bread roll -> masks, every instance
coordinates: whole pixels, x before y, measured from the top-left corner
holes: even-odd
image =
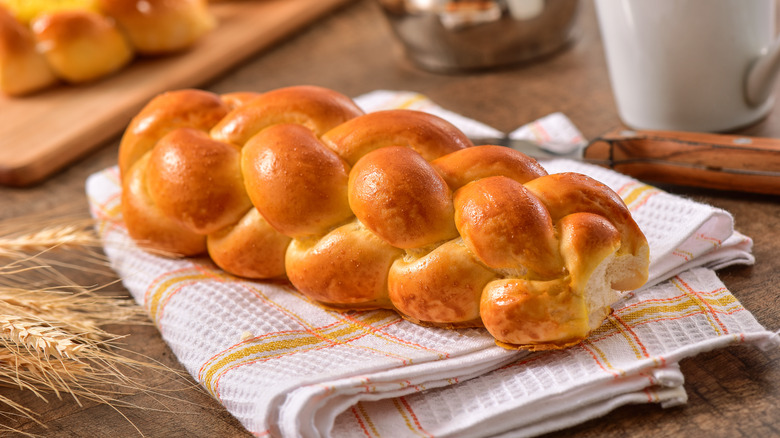
[[[36,42],[32,31],[13,16],[10,11],[0,4],[0,91],[8,95],[15,96],[27,94],[52,85],[58,81],[56,76],[44,57],[36,48]]]
[[[208,2],[204,0],[99,0],[99,8],[107,15],[116,20],[120,28],[126,33],[132,45],[138,53],[149,55],[157,55],[179,51],[192,45],[203,35],[215,26],[215,21],[208,9]]]
[[[418,254],[408,254],[395,260],[390,270],[388,280],[389,296],[396,309],[408,319],[420,324],[452,328],[482,326],[480,314],[480,300],[484,287],[498,276],[496,272],[488,268],[476,258],[461,239],[452,239],[438,246],[430,252]]]
[[[398,248],[411,249],[422,247],[451,239],[457,236],[454,220],[454,210],[451,190],[440,176],[421,155],[411,149],[397,146],[389,146],[369,152],[356,163],[349,175],[349,205],[359,220],[385,241]]]
[[[391,308],[414,323],[447,328],[485,327],[500,346],[533,350],[563,348],[581,341],[607,317],[620,291],[638,288],[647,280],[649,260],[648,242],[620,197],[606,186],[586,176],[572,173],[548,175],[539,163],[517,151],[492,145],[473,146],[461,131],[438,117],[406,109],[363,114],[346,96],[320,87],[300,86],[260,93],[216,95],[194,89],[171,93],[153,100],[132,122],[122,141],[120,152],[125,218],[129,233],[147,247],[187,255],[202,250],[205,241],[210,256],[220,267],[236,275],[259,279],[285,276],[300,292],[327,307],[341,309]]]
[[[127,172],[133,164],[156,145],[158,141],[171,131],[180,128],[191,128],[207,132],[227,115],[229,111],[229,105],[219,97],[210,93],[198,90],[179,90],[160,94],[150,101],[138,114],[134,116],[122,137],[119,152],[119,165],[121,173]]]
[[[193,256],[202,254],[206,252],[206,237],[189,230],[179,222],[165,215],[154,203],[145,177],[148,164],[149,156],[145,155],[131,168],[126,172],[121,199],[123,219],[130,235],[141,246],[148,250],[163,253],[170,256]]]
[[[213,261],[224,270],[240,276],[254,278],[282,278],[285,274],[285,253],[290,243],[291,238],[280,233],[271,227],[262,215],[254,208],[250,208],[240,221],[234,225],[226,227],[207,236],[207,249]]]
[[[130,62],[133,56],[133,50],[110,18],[94,12],[75,10],[40,15],[31,22],[38,48],[44,55],[57,76],[71,83],[82,83],[106,76],[120,69]]]
[[[286,271],[289,278],[299,291],[329,307],[347,309],[392,308],[392,303],[388,295],[388,273],[393,262],[402,255],[403,251],[390,245],[365,227],[359,221],[355,220],[336,228],[320,238],[293,239],[286,253]]]
[[[150,197],[164,215],[177,221],[192,232],[205,235],[218,231],[238,222],[252,206],[243,184],[240,162],[240,150],[234,146],[211,139],[205,132],[189,128],[180,128],[170,132],[159,140],[149,157],[147,182]],[[200,163],[196,167],[189,163]]]
[[[0,92],[15,96],[20,96],[47,88],[61,80],[72,83],[82,83],[102,78],[119,70],[131,62],[137,53],[159,55],[180,51],[192,45],[216,25],[205,0],[7,0],[0,3]]]
[[[290,124],[277,124],[264,129],[250,139],[244,147],[241,161],[244,180],[252,202],[274,228],[291,237],[303,237],[323,234],[334,226],[351,218],[352,214],[347,200],[348,166],[340,157],[320,143],[312,131],[300,125]],[[292,200],[290,202],[279,202],[279,198]]]

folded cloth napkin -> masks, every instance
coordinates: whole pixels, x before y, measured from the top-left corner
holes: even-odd
[[[226,274],[206,259],[166,259],[137,249],[121,223],[120,185],[116,166],[93,175],[87,180],[87,194],[107,256],[132,295],[146,310],[183,366],[251,432],[258,436],[483,436],[507,433],[511,436],[532,436],[585,421],[626,403],[658,402],[665,406],[686,402],[677,361],[704,350],[745,342],[765,347],[780,344],[777,334],[764,329],[709,270],[735,263],[752,263],[751,240],[733,230],[733,220],[727,212],[677,197],[608,170],[566,160],[543,162],[550,172],[569,170],[590,174],[609,185],[625,199],[651,243],[651,280],[644,289],[626,295],[607,322],[584,343],[566,350],[531,354],[500,349],[483,329],[444,330],[417,326],[389,311],[337,312],[321,308],[284,283],[247,281]],[[499,135],[494,129],[442,109],[415,93],[378,91],[356,99],[367,111],[404,107],[425,110],[447,118],[470,135]],[[526,137],[546,126],[547,141],[581,141],[581,136],[562,114],[553,115],[512,134]]]

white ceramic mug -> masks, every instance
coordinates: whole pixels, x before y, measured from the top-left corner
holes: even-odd
[[[769,112],[773,104],[771,90],[780,65],[780,48],[775,42],[775,0],[596,0],[597,13],[611,82],[619,114],[624,123],[635,129],[651,129],[718,132],[733,130],[757,122]]]

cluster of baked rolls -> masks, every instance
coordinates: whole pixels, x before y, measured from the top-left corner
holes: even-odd
[[[173,91],[157,96],[132,120],[121,141],[119,163],[123,187],[122,202],[124,220],[131,236],[144,248],[181,256],[207,255],[222,269],[238,276],[258,279],[287,278],[302,294],[332,309],[396,309],[404,318],[420,324],[451,328],[484,326],[502,346],[535,349],[559,348],[577,343],[603,322],[620,291],[638,288],[647,280],[649,253],[647,241],[620,197],[606,186],[586,176],[573,173],[549,174],[531,157],[502,146],[474,146],[460,130],[438,117],[412,110],[390,110],[364,114],[352,100],[330,89],[299,85],[261,93],[214,94],[198,90]]]
[[[9,95],[23,95],[49,87],[60,81],[71,83],[83,83],[107,76],[127,65],[137,55],[153,55],[168,54],[189,47],[214,26],[215,22],[208,9],[207,0],[0,0],[0,91]]]

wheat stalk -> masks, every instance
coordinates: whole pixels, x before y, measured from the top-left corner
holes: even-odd
[[[102,327],[112,324],[150,324],[142,309],[128,298],[106,295],[106,285],[86,287],[77,284],[66,274],[69,269],[106,275],[108,286],[118,281],[100,250],[99,240],[93,229],[91,220],[61,214],[57,219],[31,218],[0,222],[0,385],[20,388],[44,399],[48,393],[60,398],[70,394],[78,403],[83,399],[107,403],[113,406],[129,406],[119,398],[124,395],[142,392],[160,394],[145,386],[142,380],[127,373],[154,370],[180,376],[177,372],[146,360],[136,360],[124,355],[118,342],[121,337],[106,331]],[[31,409],[0,395],[0,435],[5,431],[20,432],[7,425],[15,417],[29,418],[40,424]]]
[[[20,252],[33,250],[42,251],[61,246],[81,246],[94,245],[96,241],[96,237],[93,231],[81,225],[67,224],[50,227],[37,231],[18,236],[13,236],[0,238],[0,255],[11,256],[17,256]]]
[[[40,325],[39,321],[30,321],[25,318],[12,315],[0,315],[0,336],[20,346],[24,346],[42,356],[46,357],[53,356],[59,359],[77,359],[84,348],[85,344],[74,343],[75,336],[53,327]]]
[[[99,327],[119,321],[140,324],[148,323],[147,318],[140,308],[128,299],[120,299],[113,297],[96,295],[91,292],[80,291],[74,292],[50,290],[41,290],[33,291],[16,288],[0,288],[0,314],[26,315],[34,317],[44,315],[50,320],[54,320],[66,326],[70,332],[92,335],[96,338],[105,338],[110,337]],[[84,318],[84,313],[89,316]]]

